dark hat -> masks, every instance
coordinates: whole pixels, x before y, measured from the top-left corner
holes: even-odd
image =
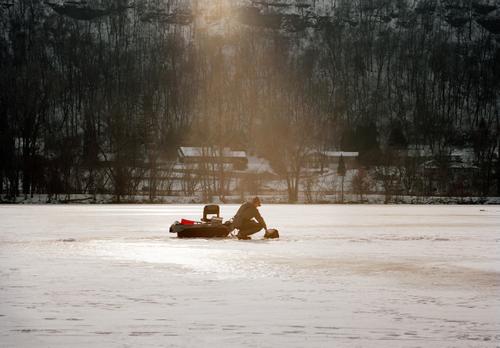
[[[256,196],[252,199],[252,203],[258,205],[256,206],[261,206],[261,201],[259,197],[257,196]]]

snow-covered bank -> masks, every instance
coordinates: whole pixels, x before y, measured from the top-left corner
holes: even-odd
[[[0,196],[0,203],[9,204],[104,204],[117,203],[116,198],[112,195],[91,195],[81,194],[61,195],[57,198],[50,198],[44,194],[39,194],[32,197],[19,196],[14,199],[9,199],[4,196]],[[211,201],[204,200],[202,195],[188,196],[160,196],[151,201],[147,195],[135,195],[123,197],[120,203],[129,204],[192,204],[215,203],[224,203],[235,204],[240,203],[246,199],[240,195],[226,196],[222,202],[218,197],[214,197]],[[494,204],[500,204],[500,197],[463,197],[441,196],[406,196],[400,195],[390,197],[387,203],[392,204]],[[344,203],[349,204],[382,204],[386,203],[386,196],[381,194],[369,194],[361,196],[353,194],[344,194]],[[308,202],[305,196],[300,194],[298,204],[336,204],[340,203],[340,199],[339,195],[323,195],[318,201]],[[260,196],[266,204],[288,204],[288,198],[286,194],[261,194]]]
[[[352,347],[497,347],[500,343],[500,233],[500,209],[495,206],[415,206],[265,205],[260,209],[270,225],[281,230],[282,239],[278,240],[182,240],[168,234],[168,225],[177,218],[200,218],[202,205],[26,206],[0,206],[0,321],[0,347],[114,347],[137,346],[168,347]],[[222,215],[228,218],[235,213],[238,205],[221,205]]]

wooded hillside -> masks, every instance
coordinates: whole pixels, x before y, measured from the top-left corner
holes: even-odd
[[[395,155],[411,146],[429,149],[436,162],[446,170],[446,159],[453,149],[473,148],[477,173],[470,181],[470,194],[500,195],[500,165],[498,159],[500,124],[500,3],[496,1],[394,0],[230,1],[132,0],[43,2],[36,0],[0,0],[0,193],[9,196],[56,192],[105,192],[109,186],[116,195],[131,194],[138,189],[134,178],[143,170],[155,171],[160,159],[172,158],[178,145],[225,147],[248,150],[268,159],[277,173],[293,186],[298,184],[306,152],[311,149],[334,149],[359,152],[363,168],[404,166],[410,178],[412,165]],[[407,192],[417,194],[419,189],[409,184]]]

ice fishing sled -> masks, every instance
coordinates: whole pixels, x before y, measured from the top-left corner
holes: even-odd
[[[184,219],[175,222],[170,227],[170,233],[177,233],[178,238],[226,238],[234,229],[233,225],[231,221],[227,221],[223,223],[223,219],[220,215],[220,209],[218,205],[205,205],[203,212],[203,216],[201,221],[196,221]]]
[[[203,216],[200,221],[181,219],[181,221],[176,221],[170,226],[169,233],[177,233],[177,238],[226,238],[235,230],[234,226],[231,220],[224,222],[222,217],[220,217],[220,209],[218,205],[206,205],[203,210]],[[274,239],[279,238],[279,232],[275,229],[268,229],[264,235],[264,239]]]

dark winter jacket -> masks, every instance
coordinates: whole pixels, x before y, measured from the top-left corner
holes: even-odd
[[[233,219],[233,222],[236,228],[240,228],[244,223],[246,221],[248,221],[254,218],[266,229],[266,224],[263,218],[260,214],[257,208],[251,203],[248,202],[241,205]]]

